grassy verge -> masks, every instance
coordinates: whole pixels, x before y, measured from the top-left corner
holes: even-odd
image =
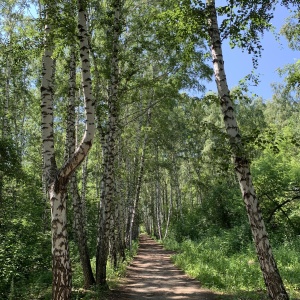
[[[200,241],[185,240],[178,244],[174,239],[169,239],[164,242],[164,246],[168,249],[177,251],[178,254],[173,256],[174,263],[192,277],[198,279],[201,283],[203,287],[206,287],[225,295],[230,295],[232,299],[267,299],[265,289],[263,278],[256,257],[254,247],[251,242],[242,243],[237,243],[236,231],[223,231],[218,235],[205,237]],[[290,295],[291,299],[300,299],[300,261],[299,254],[300,240],[297,236],[294,241],[283,243],[274,247],[274,252],[280,272],[283,278],[286,287]]]

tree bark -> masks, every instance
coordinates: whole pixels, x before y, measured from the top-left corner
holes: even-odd
[[[71,266],[69,252],[67,230],[67,223],[66,204],[65,191],[66,183],[55,180],[55,182],[51,185],[49,193],[50,197],[51,211],[51,221],[52,243],[52,252],[53,262],[52,267],[53,271],[52,294],[52,300],[60,300],[71,299]]]
[[[106,286],[106,265],[108,253],[108,241],[105,245],[106,239],[106,235],[108,235],[105,227],[106,221],[105,207],[106,207],[105,187],[106,177],[106,170],[105,165],[107,153],[106,154],[107,149],[106,142],[107,138],[106,137],[106,132],[102,131],[100,132],[101,146],[102,144],[103,173],[102,178],[100,184],[100,198],[98,224],[97,252],[96,253],[96,283],[101,285]],[[104,276],[104,280],[100,279]]]
[[[166,224],[165,233],[163,238],[166,239],[168,232],[170,221],[172,209],[172,185],[170,185],[170,194],[169,199],[170,197],[168,208],[168,210]],[[168,201],[168,197],[167,193],[168,187],[166,183],[166,202]]]
[[[209,24],[209,32],[214,71],[220,102],[222,112],[226,130],[230,143],[236,173],[246,208],[247,213],[258,258],[270,299],[280,300],[289,299],[275,261],[271,248],[265,225],[258,205],[258,201],[250,173],[250,165],[246,155],[237,124],[225,74],[223,57],[219,29],[217,21],[217,15],[214,0],[207,0],[207,7],[209,16],[208,20]]]
[[[121,32],[121,11],[122,5],[121,0],[115,0],[111,2],[114,12],[112,28],[107,32],[111,34],[111,46],[111,65],[109,90],[108,105],[108,130],[105,142],[103,146],[107,148],[103,152],[104,154],[103,187],[100,211],[101,209],[99,224],[99,231],[96,260],[96,283],[103,286],[107,287],[106,276],[106,268],[109,251],[109,243],[110,225],[114,206],[115,178],[116,143],[117,137],[118,111],[119,81],[120,81],[119,70],[119,40]]]
[[[87,237],[85,225],[85,213],[82,199],[79,194],[76,173],[71,174],[70,187],[70,192],[72,196],[73,203],[74,221],[74,229],[79,252],[80,256],[80,259],[84,277],[84,287],[88,288],[94,284],[95,282],[90,262],[90,258],[89,253],[87,242]],[[70,61],[69,95],[69,102],[68,113],[67,128],[66,151],[68,155],[67,160],[73,155],[76,145],[75,122],[75,105],[76,83],[76,59],[75,50],[72,46],[71,50]]]
[[[160,175],[159,158],[159,147],[160,146],[156,145],[156,165],[155,192],[155,210],[157,234],[156,235],[161,241],[162,239],[162,231],[161,208],[161,184],[160,179],[161,173]]]
[[[52,291],[52,300],[67,300],[71,298],[71,268],[68,243],[67,228],[66,199],[65,200],[66,187],[69,179],[75,170],[83,160],[91,148],[95,130],[94,119],[94,100],[92,94],[89,57],[89,48],[87,35],[86,16],[83,1],[78,0],[78,24],[80,44],[80,52],[82,67],[82,83],[84,94],[86,117],[86,124],[85,133],[81,142],[73,154],[60,170],[57,169],[56,164],[54,148],[53,117],[53,78],[54,74],[53,69],[54,65],[52,57],[53,51],[49,36],[50,35],[49,14],[55,14],[55,4],[46,6],[46,21],[48,21],[45,27],[45,46],[43,58],[41,93],[42,126],[43,162],[44,164],[43,169],[49,193],[51,208],[52,257],[53,261],[52,268],[53,272]]]
[[[132,244],[132,240],[138,238],[133,233],[134,224],[137,223],[136,220],[137,213],[140,196],[140,192],[141,190],[144,172],[145,154],[148,137],[148,135],[146,132],[144,139],[142,147],[142,151],[140,159],[138,174],[136,186],[135,195],[132,212],[131,211],[129,230],[129,246],[131,251]],[[147,114],[146,127],[148,127],[151,119],[151,101],[150,103]]]

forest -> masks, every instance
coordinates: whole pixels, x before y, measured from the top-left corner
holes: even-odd
[[[143,231],[177,253],[173,258],[174,263],[207,288],[229,295],[234,299],[300,299],[300,109],[299,98],[300,62],[278,67],[283,82],[273,84],[273,95],[270,100],[251,92],[250,85],[261,84],[255,73],[263,51],[261,41],[265,32],[274,30],[272,20],[279,5],[289,9],[289,17],[277,33],[287,39],[290,49],[300,51],[299,0],[227,0],[222,1],[206,0],[102,0],[2,0],[0,4],[0,287],[0,299],[48,299],[57,300],[80,299],[100,299],[124,274],[126,266],[138,247],[138,236]],[[238,67],[223,57],[222,44],[225,40],[251,57],[254,71],[237,86],[227,88],[226,69]],[[207,91],[206,84],[215,80],[217,93]]]

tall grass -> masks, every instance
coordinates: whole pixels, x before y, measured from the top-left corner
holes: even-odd
[[[224,294],[236,295],[237,299],[264,299],[266,295],[264,282],[256,256],[255,250],[252,242],[248,239],[238,235],[239,227],[232,230],[222,231],[217,235],[213,235],[204,237],[199,241],[186,240],[180,243],[171,238],[163,242],[166,248],[177,251],[177,254],[172,257],[174,263],[192,277],[198,279],[203,287],[206,287]],[[274,253],[278,266],[286,287],[292,299],[300,299],[300,261],[299,256],[300,242],[300,238],[295,238],[295,240],[278,245],[274,247]],[[247,294],[246,298],[241,296]]]

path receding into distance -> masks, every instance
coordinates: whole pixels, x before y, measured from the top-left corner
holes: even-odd
[[[201,288],[199,282],[186,276],[183,272],[173,265],[170,259],[172,252],[162,249],[164,248],[146,235],[140,235],[140,247],[137,255],[127,269],[126,277],[120,287],[112,292],[113,300],[141,300],[146,299],[161,300],[186,299],[209,300],[216,299],[218,296],[209,291]]]

